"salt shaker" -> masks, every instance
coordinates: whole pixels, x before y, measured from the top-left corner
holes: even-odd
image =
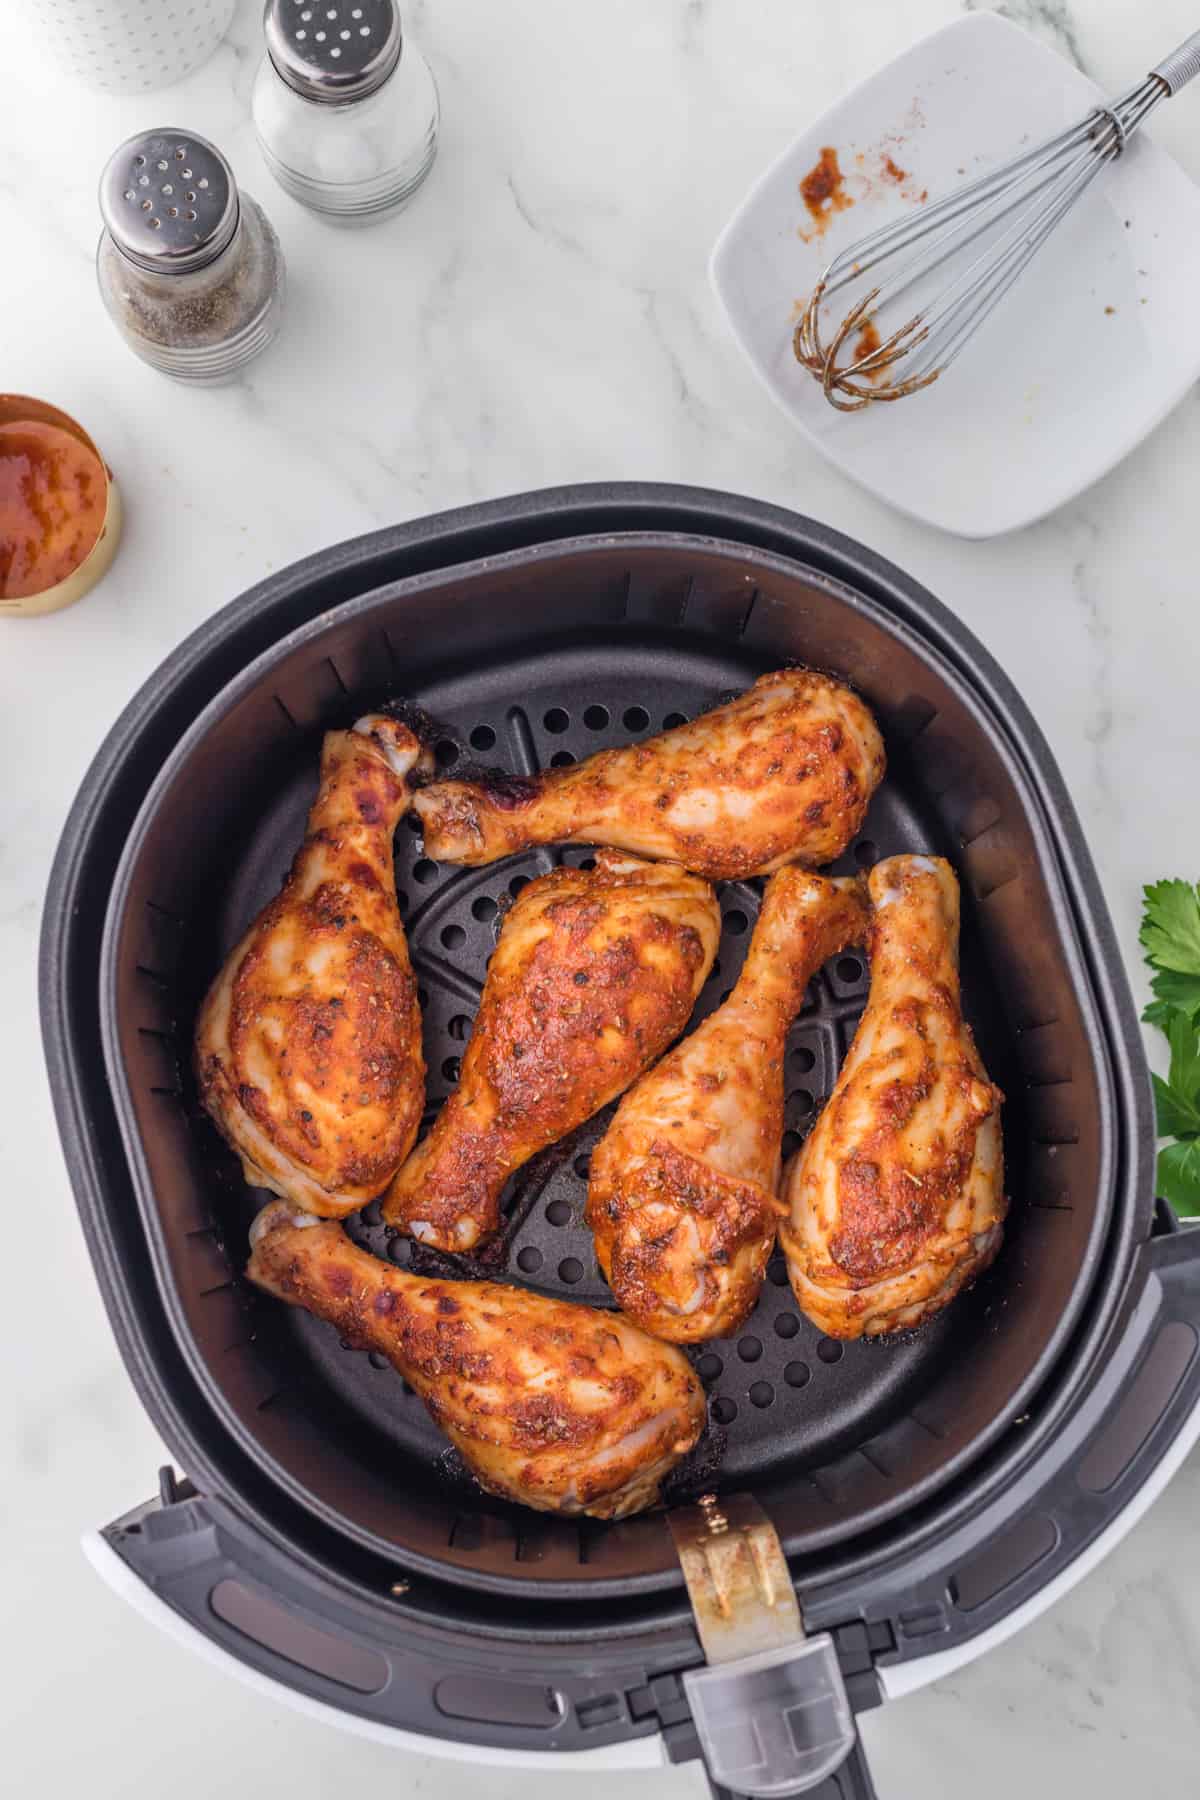
[[[277,238],[258,204],[238,187],[230,166],[217,148],[194,133],[161,128],[131,137],[110,158],[100,183],[100,206],[104,224],[97,253],[97,274],[104,305],[130,347],[145,361],[166,374],[188,382],[215,383],[231,377],[272,342],[280,325],[284,291],[284,265]]]
[[[254,81],[252,111],[260,148],[279,184],[301,203],[331,219],[347,223],[368,223],[403,206],[426,177],[436,153],[439,112],[437,89],[428,66],[417,47],[404,36],[395,0],[266,0],[264,25],[267,49]]]

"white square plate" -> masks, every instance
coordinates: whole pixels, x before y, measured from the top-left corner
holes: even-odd
[[[1200,374],[1200,192],[1178,165],[1142,133],[1096,181],[941,381],[909,398],[850,414],[836,413],[791,351],[797,305],[835,254],[865,233],[1081,117],[1100,95],[1092,83],[1068,62],[995,14],[969,15],[932,34],[836,104],[767,171],[726,227],[713,252],[710,277],[737,340],[765,385],[798,428],[842,471],[908,515],[966,537],[983,538],[1026,525],[1056,508],[1112,468],[1176,405]],[[799,186],[827,145],[836,149],[850,203],[816,233]],[[1165,104],[1198,105],[1194,91]],[[905,179],[894,180],[883,161],[888,156]]]

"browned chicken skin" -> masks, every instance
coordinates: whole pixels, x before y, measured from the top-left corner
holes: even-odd
[[[600,851],[593,871],[562,867],[528,884],[504,920],[456,1087],[429,1133],[393,1181],[383,1206],[384,1219],[428,1244],[450,1251],[467,1251],[497,1232],[501,1191],[510,1173],[615,1098],[662,1053],[684,1027],[715,955],[721,919],[711,886],[672,864],[648,863],[610,851]]]
[[[613,1519],[655,1504],[662,1479],[697,1442],[706,1419],[702,1388],[681,1353],[648,1337],[620,1316],[493,1283],[426,1280],[391,1267],[352,1244],[339,1225],[314,1220],[277,1200],[260,1213],[251,1230],[252,1253],[246,1274],[261,1288],[330,1322],[347,1342],[382,1353],[413,1387],[486,1490],[539,1510]]]
[[[587,1215],[602,1268],[622,1309],[646,1330],[678,1343],[729,1335],[741,1325],[756,1302],[777,1229],[786,1034],[816,970],[850,942],[864,942],[867,919],[861,883],[786,869],[771,877],[739,981],[724,1004],[626,1094],[606,1135],[592,1156]]]
[[[643,856],[673,860],[712,880],[762,875],[795,861],[816,865],[834,860],[854,837],[885,768],[882,740],[868,708],[847,687],[827,676],[800,668],[766,674],[739,698],[691,722],[634,746],[603,751],[574,766],[525,777],[438,781],[421,789],[413,802],[422,822],[426,853],[435,860],[476,865],[551,841],[609,844]]]
[[[348,731],[328,732],[323,743],[320,786],[302,843],[280,895],[268,905],[230,955],[205,999],[196,1030],[195,1059],[202,1103],[241,1158],[247,1181],[280,1194],[313,1213],[337,1217],[356,1209],[383,1190],[414,1143],[424,1100],[424,1068],[417,991],[397,906],[392,851],[393,829],[411,802],[406,776],[429,760],[409,728],[384,715],[369,715]]]
[[[999,1247],[1005,1211],[999,1090],[989,1081],[960,1007],[958,960],[959,893],[951,867],[941,859],[916,855],[892,857],[871,869],[871,988],[868,1004],[827,1105],[789,1172],[784,1188],[790,1216],[781,1233],[795,1295],[805,1314],[832,1337],[851,1338],[910,1328],[944,1306],[991,1261]]]

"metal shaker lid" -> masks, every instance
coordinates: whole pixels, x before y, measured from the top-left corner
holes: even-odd
[[[101,177],[99,197],[104,224],[118,249],[144,270],[163,273],[193,271],[213,261],[231,242],[239,219],[238,186],[228,162],[210,142],[190,132],[161,128],[134,135],[114,151]]]
[[[382,85],[396,68],[402,49],[402,28],[395,0],[265,0],[264,29],[268,53],[275,70],[286,83],[305,98],[320,102],[345,102],[364,98]]]

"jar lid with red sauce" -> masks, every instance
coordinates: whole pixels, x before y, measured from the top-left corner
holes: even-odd
[[[28,396],[0,394],[0,618],[43,614],[63,608],[81,598],[107,570],[120,538],[121,500],[112,475],[88,433],[64,411]]]

